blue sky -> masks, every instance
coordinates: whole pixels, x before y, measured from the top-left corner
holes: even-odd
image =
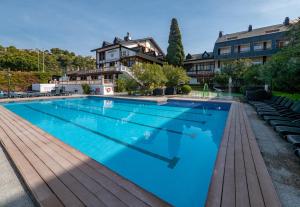
[[[211,51],[220,30],[229,33],[246,30],[250,23],[254,28],[283,22],[284,17],[288,16],[293,19],[300,16],[300,0],[197,0],[127,0],[36,0],[0,0],[0,44],[5,46],[14,45],[19,48],[40,48],[49,49],[55,47],[70,50],[82,55],[95,55],[89,51],[101,45],[103,40],[112,41],[115,36],[123,37],[129,31],[134,39],[151,36],[157,41],[164,51],[166,51],[171,17],[177,17],[182,35],[185,53],[199,53],[206,50]]]

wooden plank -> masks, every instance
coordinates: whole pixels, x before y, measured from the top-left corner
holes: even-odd
[[[246,176],[244,159],[249,159],[244,157],[242,142],[242,139],[247,139],[247,136],[241,134],[241,106],[238,102],[237,107],[236,123],[235,132],[235,142],[234,146],[235,156],[235,181],[236,187],[235,191],[236,195],[236,206],[241,206],[246,207],[250,206],[248,193]]]
[[[17,139],[16,135],[12,133],[2,121],[2,120],[1,116],[0,126],[2,129],[7,135],[11,141],[18,148],[35,169],[47,184],[53,191],[63,204],[67,206],[83,206],[82,202],[63,184],[47,166],[23,143]]]
[[[87,206],[104,206],[106,205],[85,187],[87,186],[91,188],[92,183],[85,179],[85,182],[90,182],[85,185],[79,182],[71,173],[78,175],[79,172],[74,168],[66,170],[58,163],[63,161],[62,159],[58,162],[52,157],[48,155],[39,146],[32,142],[26,137],[26,133],[20,132],[18,132],[15,126],[11,123],[6,121],[4,124],[8,127],[6,128],[16,134],[15,139],[19,139],[18,141],[23,143],[46,164],[65,185]],[[82,179],[85,177],[83,176],[80,178]],[[3,119],[2,120],[4,123]]]
[[[29,131],[31,136],[27,137],[51,157],[58,163],[69,173],[84,186],[91,192],[100,200],[101,200],[103,205],[114,206],[125,206],[125,204],[112,194],[92,179],[87,175],[81,171],[80,166],[83,163],[77,163],[77,165],[74,165],[66,159],[61,156],[56,152],[50,148],[49,144],[47,145],[46,145],[39,141],[39,140],[43,138],[41,136],[35,137],[33,133]]]
[[[49,188],[42,178],[31,165],[29,162],[14,144],[9,138],[5,132],[3,131],[1,127],[0,128],[0,134],[1,142],[6,151],[14,163],[16,167],[16,168],[24,180],[28,188],[33,195],[36,200],[36,201],[40,206],[49,207],[55,206],[59,207],[63,205],[59,199],[56,196]]]
[[[227,151],[226,155],[225,168],[223,185],[222,200],[221,206],[235,206],[235,198],[236,200],[235,193],[235,167],[234,158],[235,154],[234,150],[235,136],[236,118],[237,114],[237,107],[236,103],[233,103],[233,107],[235,108],[233,116],[233,122],[230,128],[228,143]]]
[[[240,123],[241,121],[241,133],[243,136],[242,143],[244,155],[244,158],[246,173],[248,190],[250,205],[256,207],[263,207],[264,203],[261,190],[260,188],[258,179],[252,156],[250,149],[250,146],[247,133],[246,131],[244,119],[242,111]],[[244,110],[243,105],[241,109]]]
[[[281,205],[280,201],[275,190],[275,188],[272,181],[265,164],[260,151],[257,144],[255,137],[252,130],[247,116],[245,110],[243,110],[243,115],[245,123],[246,129],[249,139],[250,147],[255,166],[255,167],[259,181],[261,190],[263,197],[265,205],[265,206],[270,207],[280,207]]]
[[[233,116],[233,114],[235,109],[236,108],[231,105],[223,135],[221,143],[219,148],[217,157],[210,185],[206,202],[206,206],[215,207],[219,207],[221,204],[223,185],[224,172],[226,155],[227,148],[229,136],[229,130],[232,124]]]
[[[35,131],[31,128],[29,128],[20,121],[16,122],[12,116],[6,115],[7,119],[9,120],[20,129],[21,128],[29,132],[31,136],[28,136],[28,138],[35,142],[51,156],[63,166],[66,170],[75,171],[77,175],[73,175],[78,177],[84,185],[90,184],[87,188],[91,187],[91,191],[97,195],[98,195],[98,198],[102,199],[106,205],[113,206],[125,206],[118,198],[122,198],[128,205],[133,206],[146,206],[146,204],[139,200],[131,194],[123,189],[119,186],[112,182],[108,179],[94,170],[78,159],[73,156],[69,153],[53,143],[42,135]],[[104,184],[104,186],[109,187],[106,189],[100,184]],[[115,196],[111,192],[112,190],[115,194]],[[80,170],[79,172],[76,171]]]
[[[31,128],[37,132],[44,137],[49,141],[43,140],[43,142],[47,143],[51,142],[49,140],[62,149],[66,151],[76,158],[84,163],[88,166],[95,171],[100,174],[115,185],[117,185],[122,188],[126,191],[142,201],[146,204],[152,206],[171,206],[154,195],[144,190],[138,186],[128,180],[127,180],[120,176],[116,173],[110,170],[104,166],[64,143],[35,126],[15,114],[0,106],[0,109],[11,116],[15,118],[15,120],[24,123],[27,127]],[[123,196],[122,191],[118,192]],[[118,191],[118,188],[114,189],[114,190]],[[135,206],[133,202],[131,206]],[[127,199],[131,197],[127,197]]]

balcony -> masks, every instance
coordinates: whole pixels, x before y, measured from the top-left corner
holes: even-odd
[[[62,81],[58,81],[59,84],[68,85],[79,85],[83,84],[96,85],[102,85],[102,81],[100,80],[66,80]],[[111,79],[104,79],[103,85],[104,84],[113,84],[113,80]]]
[[[96,74],[100,74],[102,72],[117,71],[121,71],[124,66],[120,65],[122,66],[116,66],[106,67],[102,67],[97,69],[87,70],[83,70],[69,71],[68,70],[67,75],[81,75]]]

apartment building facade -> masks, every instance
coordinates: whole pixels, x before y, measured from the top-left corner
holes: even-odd
[[[253,29],[252,25],[249,25],[247,30],[239,32],[227,34],[224,34],[220,31],[214,46],[213,52],[209,53],[209,58],[200,57],[206,53],[192,55],[188,54],[184,62],[184,66],[187,71],[187,73],[191,78],[190,84],[201,84],[203,81],[208,82],[213,78],[215,72],[220,71],[224,65],[235,60],[246,59],[250,59],[253,64],[265,64],[270,58],[274,54],[287,44],[286,33],[292,24],[296,23],[298,20],[291,21],[287,16],[283,23],[270,26]],[[207,65],[211,66],[201,66],[198,64]]]
[[[223,32],[220,32],[218,38],[215,43],[213,52],[216,63],[216,69],[220,69],[226,63],[234,60],[245,59],[250,59],[252,62],[252,64],[265,64],[273,54],[275,54],[281,48],[285,46],[288,42],[285,35],[289,28],[292,22],[291,23],[288,17],[287,17],[282,24],[279,24],[260,28],[254,29],[249,25],[247,30],[235,33],[227,34],[223,35]]]
[[[91,52],[96,52],[96,69],[91,70],[77,71],[70,71],[67,73],[68,81],[85,82],[90,82],[100,84],[114,84],[120,74],[124,74],[132,76],[130,69],[134,64],[143,63],[154,63],[162,65],[165,55],[163,51],[152,37],[150,37],[139,39],[132,39],[128,32],[127,35],[122,39],[117,37],[116,36],[112,42],[103,41],[101,47],[91,50]]]

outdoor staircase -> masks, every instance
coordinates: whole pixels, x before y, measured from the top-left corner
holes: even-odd
[[[139,85],[143,86],[143,83],[134,75],[129,67],[121,65],[119,70],[125,75],[129,77],[130,78],[134,79]]]

